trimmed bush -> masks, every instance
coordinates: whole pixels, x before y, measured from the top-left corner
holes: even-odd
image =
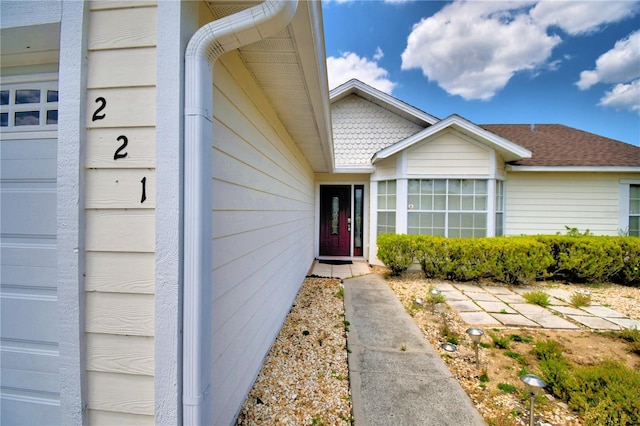
[[[378,250],[377,255],[378,259],[384,263],[391,271],[393,275],[398,275],[407,270],[414,260],[415,246],[415,239],[405,234],[383,234],[378,237],[377,242]]]
[[[425,277],[463,281],[476,281],[482,278],[490,278],[510,284],[519,284],[547,278],[568,280],[574,282],[616,282],[626,285],[640,285],[640,239],[635,237],[579,236],[568,235],[478,238],[474,239],[450,238],[420,235],[416,236],[385,234],[378,237],[378,257],[396,276],[404,271],[415,261],[419,262]]]

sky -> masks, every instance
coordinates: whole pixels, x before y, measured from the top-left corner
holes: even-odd
[[[323,0],[323,16],[329,85],[331,90],[354,77],[440,119],[457,114],[477,124],[561,124],[640,146],[640,1],[568,1],[492,1],[482,0],[449,2],[418,0]]]

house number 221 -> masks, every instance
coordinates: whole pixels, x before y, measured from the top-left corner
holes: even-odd
[[[98,121],[106,118],[106,112],[102,112],[107,108],[107,100],[103,97],[97,97],[94,102],[99,105],[92,115],[92,122]],[[113,160],[116,161],[123,158],[126,158],[128,154],[125,150],[129,143],[128,138],[124,135],[120,135],[115,139],[121,143],[115,151],[113,156]],[[142,186],[141,193],[141,199],[140,203],[144,203],[146,199],[146,177],[143,177],[141,181],[140,180]]]

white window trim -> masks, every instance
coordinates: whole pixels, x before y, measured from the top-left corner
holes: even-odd
[[[46,114],[48,110],[59,110],[59,100],[56,102],[47,102],[46,95],[49,90],[58,92],[58,81],[45,74],[46,81],[38,81],[34,76],[18,78],[11,78],[7,77],[0,80],[0,86],[1,90],[10,90],[9,105],[0,105],[0,112],[8,114],[8,126],[0,127],[3,135],[2,139],[9,139],[8,133],[31,133],[40,138],[44,137],[36,133],[44,131],[57,131],[58,124],[46,124]],[[39,103],[19,104],[14,103],[16,90],[39,90],[42,95]],[[40,124],[36,125],[26,125],[16,126],[14,120],[15,112],[26,112],[38,110]]]
[[[630,225],[630,213],[629,209],[630,187],[632,185],[640,185],[640,179],[621,179],[620,182],[619,200],[618,219],[618,227],[620,231],[624,231],[628,232]]]

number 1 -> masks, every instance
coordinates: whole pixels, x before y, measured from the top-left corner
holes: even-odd
[[[142,185],[142,192],[141,203],[144,203],[146,199],[146,177],[143,177],[141,181]]]

